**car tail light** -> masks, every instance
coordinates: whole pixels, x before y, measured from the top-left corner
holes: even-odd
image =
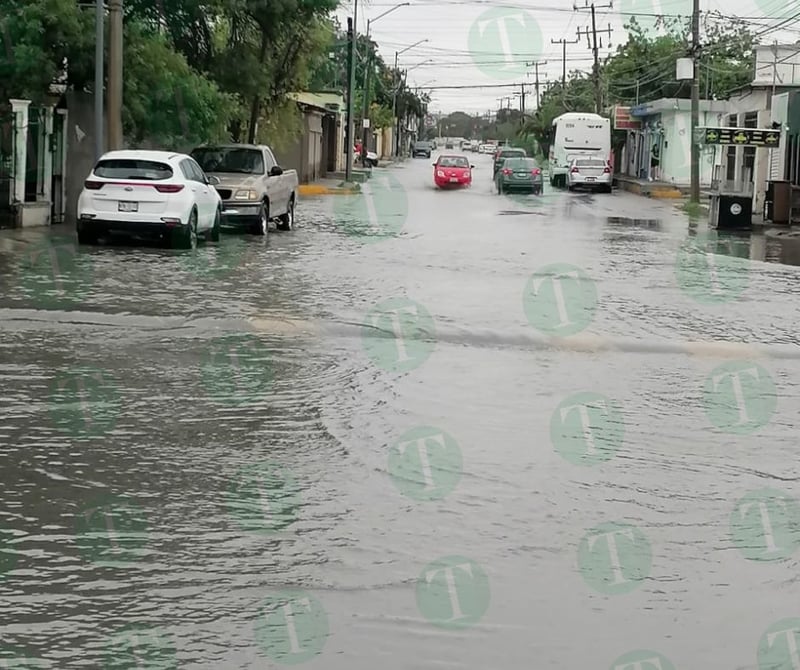
[[[606,174],[610,173],[610,168],[609,166],[605,166],[603,170],[604,173]]]
[[[512,170],[508,168],[504,168],[502,171],[504,175],[508,175],[512,174]]]
[[[156,190],[161,193],[177,193],[183,190],[184,185],[180,184],[166,184],[162,185],[155,185]]]
[[[534,168],[532,171],[532,175],[539,175],[541,171],[539,168]]]
[[[98,190],[102,188],[103,182],[94,181],[90,180],[86,180],[84,185],[86,189],[93,190]]]
[[[572,173],[579,173],[579,169],[576,167],[572,167],[570,171]]]

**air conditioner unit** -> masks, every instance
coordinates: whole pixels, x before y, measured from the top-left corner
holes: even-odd
[[[327,103],[323,106],[327,109],[334,112],[339,112],[341,107],[339,103]]]

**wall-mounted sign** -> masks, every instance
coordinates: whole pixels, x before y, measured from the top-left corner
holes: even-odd
[[[614,109],[614,113],[613,117],[614,121],[614,129],[620,130],[635,129],[640,129],[643,123],[639,120],[631,117],[631,107],[616,106]]]
[[[733,128],[723,127],[721,128],[702,128],[702,139],[706,144],[766,147],[779,147],[781,130],[750,128]]]

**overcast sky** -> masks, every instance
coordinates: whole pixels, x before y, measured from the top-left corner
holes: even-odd
[[[425,87],[466,87],[457,89],[433,88],[431,110],[447,113],[458,110],[474,113],[485,113],[510,103],[497,99],[513,95],[510,105],[519,108],[520,84],[525,83],[526,109],[534,108],[535,61],[539,61],[539,81],[560,79],[562,71],[562,45],[552,43],[563,39],[572,42],[566,45],[567,69],[591,70],[592,54],[585,31],[591,29],[591,15],[588,8],[573,11],[573,0],[421,0],[408,0],[410,4],[377,18],[404,0],[358,0],[358,32],[365,34],[368,19],[372,19],[370,33],[385,61],[392,67],[396,53],[422,40],[428,40],[401,53],[398,58],[399,66],[408,70],[409,85]],[[800,39],[800,7],[796,0],[700,0],[701,10],[745,18],[766,42],[794,43]],[[623,24],[635,13],[640,23],[651,26],[657,14],[676,15],[691,13],[692,0],[614,0],[611,9],[608,1],[596,0],[597,39],[602,41],[601,58],[626,40]],[[343,3],[338,15],[343,27],[353,11],[353,0]],[[582,9],[586,0],[575,0]]]

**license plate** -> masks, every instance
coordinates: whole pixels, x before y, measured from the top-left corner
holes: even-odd
[[[118,211],[123,212],[138,212],[138,202],[120,201],[118,205]]]
[[[450,180],[450,182],[458,182],[458,178],[456,177],[451,177]]]
[[[586,179],[588,181],[595,181],[596,178],[594,177],[587,176]]]

